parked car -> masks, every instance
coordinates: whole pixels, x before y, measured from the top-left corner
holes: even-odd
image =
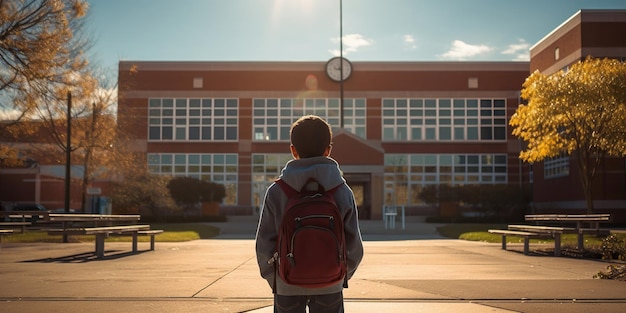
[[[40,204],[16,203],[13,207],[11,211],[15,212],[16,211],[38,211],[47,212],[48,210],[46,207]],[[30,221],[34,224],[36,223],[40,216],[34,215],[30,217]]]
[[[43,206],[44,205],[38,204],[27,204],[19,203],[14,205],[12,211],[48,211],[48,209]]]
[[[12,203],[3,201],[0,201],[0,221],[9,221],[9,217],[3,212],[7,212],[11,211]]]

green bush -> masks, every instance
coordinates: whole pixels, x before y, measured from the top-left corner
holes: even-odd
[[[626,261],[626,241],[613,234],[611,234],[602,240],[601,248],[602,254],[602,258],[605,260],[612,260],[616,259]]]
[[[473,212],[477,212],[482,213],[480,218],[484,221],[484,218],[491,218],[495,220],[518,218],[522,216],[529,201],[528,191],[516,185],[499,184],[491,185],[469,185],[453,186],[445,184],[439,185],[429,185],[424,187],[420,193],[419,198],[429,205],[438,206],[443,203],[455,203],[460,207],[467,208]]]

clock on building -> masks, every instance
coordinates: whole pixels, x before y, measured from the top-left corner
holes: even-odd
[[[345,58],[338,57],[334,57],[329,60],[326,64],[326,73],[329,78],[335,81],[344,81],[349,78],[352,72],[352,64]],[[340,67],[343,66],[343,69]]]

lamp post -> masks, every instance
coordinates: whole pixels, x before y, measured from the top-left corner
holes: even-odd
[[[64,201],[65,207],[65,213],[69,213],[70,202],[71,174],[71,118],[71,113],[72,97],[71,92],[68,91],[67,96],[67,123],[66,146],[65,150],[66,154],[65,182],[65,197]],[[64,231],[63,238],[63,242],[66,243],[68,242],[68,236]]]
[[[344,127],[344,81],[343,76],[344,78],[343,69],[344,71],[343,64],[343,28],[342,23],[343,25],[342,18],[342,0],[340,0],[339,9],[340,19],[339,17],[340,25],[340,35],[339,39],[340,45],[340,78],[341,76],[340,85],[340,128],[343,129]]]

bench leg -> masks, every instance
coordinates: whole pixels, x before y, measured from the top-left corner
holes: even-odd
[[[97,235],[96,233],[95,243],[95,247],[96,257],[99,258],[103,258],[104,256],[104,246],[106,235],[105,233],[98,233]]]
[[[524,239],[524,255],[528,255],[529,253],[529,242],[530,238],[527,236],[525,236]]]
[[[584,240],[583,231],[581,230],[580,229],[577,236],[578,238],[577,248],[579,251],[583,251],[584,249]]]
[[[561,254],[561,235],[560,233],[556,233],[554,237],[555,241],[554,254],[554,256],[560,256]]]
[[[151,235],[150,236],[150,249],[151,251],[155,250],[155,235],[153,234]]]
[[[137,245],[138,237],[137,232],[133,232],[132,237],[132,250],[133,252],[137,252],[138,250]]]

